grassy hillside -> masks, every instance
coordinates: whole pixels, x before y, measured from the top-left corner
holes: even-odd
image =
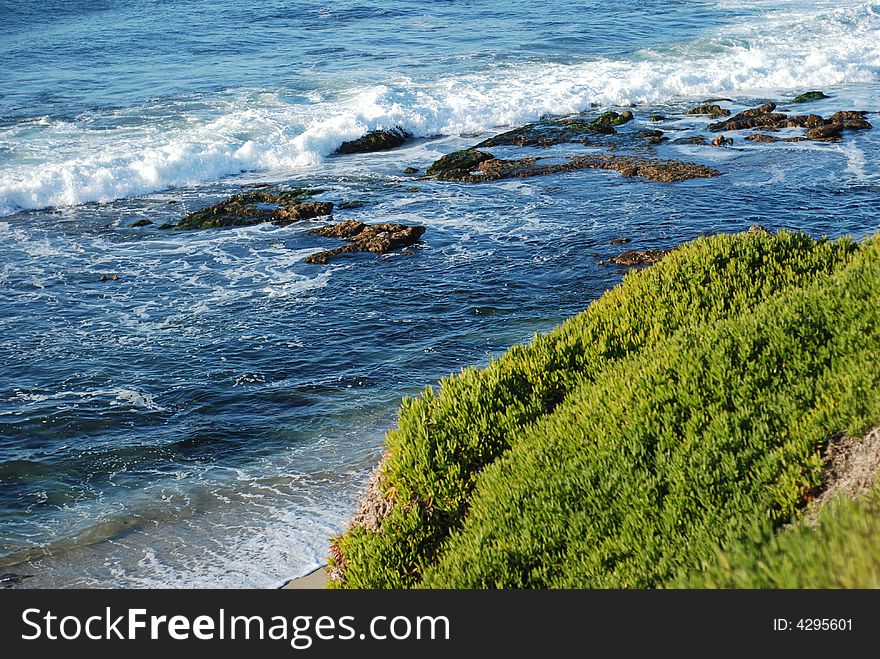
[[[705,569],[683,577],[675,585],[681,587],[706,588],[880,588],[880,551],[877,540],[880,535],[880,486],[876,486],[869,494],[855,503],[845,499],[824,510],[815,529],[807,525],[798,526],[774,536],[770,530],[765,530],[727,552],[721,553],[706,563]]]
[[[399,427],[389,435],[381,490],[394,505],[378,531],[356,526],[335,541],[334,555],[347,587],[474,586],[658,586],[688,566],[697,566],[721,544],[732,543],[757,524],[783,522],[794,516],[821,473],[820,449],[830,433],[841,428],[857,430],[878,417],[875,376],[866,365],[878,352],[876,297],[880,263],[874,243],[858,249],[851,241],[815,241],[801,234],[756,232],[700,239],[676,251],[657,266],[629,276],[583,313],[527,346],[517,346],[483,370],[467,370],[402,406]]]

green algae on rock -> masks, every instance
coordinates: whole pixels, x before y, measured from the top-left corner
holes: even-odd
[[[830,97],[821,91],[810,91],[799,95],[790,101],[791,104],[805,103],[825,99]]]
[[[608,111],[603,113],[597,118],[590,123],[597,127],[610,127],[619,126],[633,120],[634,116],[632,112],[627,110],[622,113],[618,113],[614,111]]]

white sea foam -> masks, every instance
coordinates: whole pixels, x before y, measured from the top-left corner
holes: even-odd
[[[1,129],[0,144],[19,154],[0,171],[0,216],[23,210],[110,200],[206,182],[247,171],[292,173],[317,164],[346,140],[354,139],[371,129],[401,126],[419,136],[476,132],[529,121],[547,113],[570,113],[588,109],[591,105],[658,104],[717,94],[778,94],[799,90],[876,82],[880,77],[880,13],[870,4],[769,9],[753,22],[728,26],[662,52],[644,51],[629,59],[598,59],[570,64],[537,63],[495,68],[426,82],[400,78],[389,84],[352,90],[331,100],[314,97],[310,104],[289,104],[276,94],[245,92],[219,95],[211,112],[169,108],[167,121],[132,125],[137,109],[126,110],[118,128],[97,131],[89,127],[92,116],[71,121],[43,120]]]

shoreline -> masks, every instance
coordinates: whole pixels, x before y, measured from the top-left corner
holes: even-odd
[[[291,579],[278,589],[285,590],[295,590],[300,589],[304,590],[325,589],[329,579],[326,565],[323,565],[302,576]]]

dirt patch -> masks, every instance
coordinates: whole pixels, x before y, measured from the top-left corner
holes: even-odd
[[[804,515],[804,520],[814,526],[822,509],[831,501],[841,496],[853,499],[865,494],[877,483],[880,472],[880,426],[865,434],[865,438],[856,438],[843,434],[838,434],[831,439],[825,453],[825,466],[821,491],[811,503]]]

